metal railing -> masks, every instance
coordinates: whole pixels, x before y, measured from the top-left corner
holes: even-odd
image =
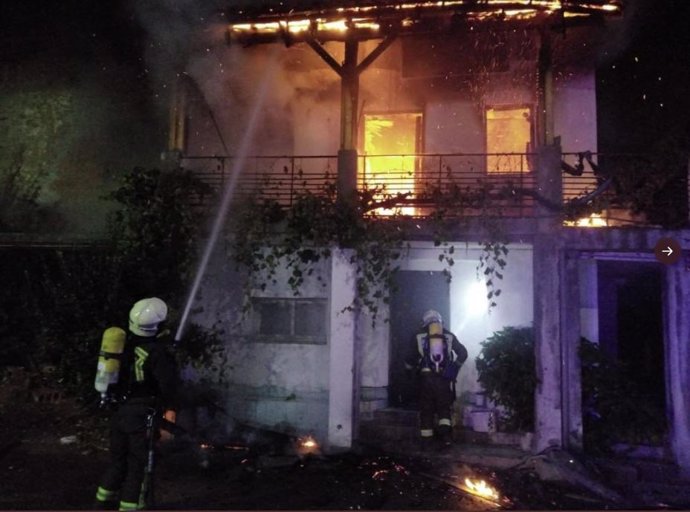
[[[357,185],[359,189],[379,190],[373,199],[384,202],[390,211],[396,210],[410,216],[423,217],[432,213],[441,200],[468,201],[462,215],[470,216],[482,212],[495,212],[503,217],[531,217],[536,215],[536,207],[540,194],[536,180],[537,154],[527,153],[483,154],[437,154],[407,155],[359,155]],[[315,155],[311,156],[252,156],[244,158],[240,169],[237,158],[231,156],[197,157],[185,157],[182,162],[183,167],[195,171],[202,180],[219,190],[226,186],[234,173],[238,173],[235,179],[235,194],[276,201],[284,205],[291,205],[298,195],[306,193],[317,194],[334,193],[337,179],[337,155]],[[596,192],[606,178],[586,163],[580,175],[576,176],[561,171],[563,205]],[[616,219],[623,221],[631,218],[629,213],[615,206],[614,188],[610,187],[597,197],[608,199],[606,211],[602,211],[600,225],[612,225]],[[582,162],[579,153],[564,153],[561,160],[572,167]],[[596,162],[598,155],[592,155],[592,161]]]

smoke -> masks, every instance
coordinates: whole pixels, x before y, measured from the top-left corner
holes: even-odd
[[[264,45],[248,48],[226,44],[226,24],[220,9],[253,4],[249,2],[234,1],[230,3],[216,0],[147,0],[132,2],[131,11],[145,32],[144,53],[147,73],[151,79],[163,115],[167,112],[169,95],[175,80],[184,75],[192,80],[196,90],[203,98],[205,114],[212,115],[220,133],[215,137],[223,142],[215,146],[231,154],[236,151],[252,106],[257,86],[269,59],[269,53],[275,54],[275,45]],[[257,130],[261,133],[260,142],[249,150],[251,154],[291,152],[295,151],[294,126],[300,126],[304,140],[310,139],[309,131],[318,139],[323,139],[324,133],[333,128],[324,124],[324,112],[314,105],[335,98],[338,93],[338,76],[314,55],[305,56],[312,50],[296,47],[280,48],[282,65],[269,87]],[[271,140],[270,149],[264,142]]]

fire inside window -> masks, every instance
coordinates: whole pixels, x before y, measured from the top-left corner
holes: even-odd
[[[368,114],[364,116],[364,143],[362,163],[359,170],[358,183],[368,189],[380,189],[381,193],[376,195],[375,200],[380,201],[397,194],[415,195],[415,175],[418,165],[417,155],[420,151],[420,141],[422,113],[387,113],[385,114]],[[407,215],[415,215],[415,207],[400,207],[397,212]],[[380,209],[375,212],[379,215],[392,215],[396,210],[390,209]]]
[[[486,137],[487,173],[518,173],[530,171],[527,156],[531,140],[531,113],[529,108],[525,107],[518,108],[486,108]]]

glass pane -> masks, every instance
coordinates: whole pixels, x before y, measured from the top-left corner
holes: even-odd
[[[291,306],[289,302],[285,301],[263,300],[259,300],[255,302],[255,310],[257,317],[258,328],[257,330],[259,335],[283,335],[287,336],[291,335]]]
[[[325,301],[313,302],[300,302],[295,304],[295,335],[302,336],[325,337],[326,333],[326,306]]]

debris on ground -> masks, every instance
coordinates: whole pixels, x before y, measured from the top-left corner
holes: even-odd
[[[236,428],[224,438],[218,433],[205,441],[202,436],[177,436],[173,442],[161,444],[154,496],[157,508],[172,510],[181,509],[269,510],[273,509],[366,510],[378,509],[397,510],[484,510],[509,509],[572,510],[686,507],[690,504],[658,486],[644,495],[633,489],[609,488],[588,465],[562,451],[553,450],[519,460],[511,467],[494,468],[460,461],[453,453],[462,453],[462,445],[456,446],[457,452],[388,452],[369,446],[338,455],[321,453],[316,441],[276,432],[256,431],[243,427]],[[0,479],[3,491],[0,497],[0,509],[86,509],[91,508],[99,477],[107,464],[108,413],[65,398],[57,402],[35,402],[27,396],[25,401],[0,404]]]

